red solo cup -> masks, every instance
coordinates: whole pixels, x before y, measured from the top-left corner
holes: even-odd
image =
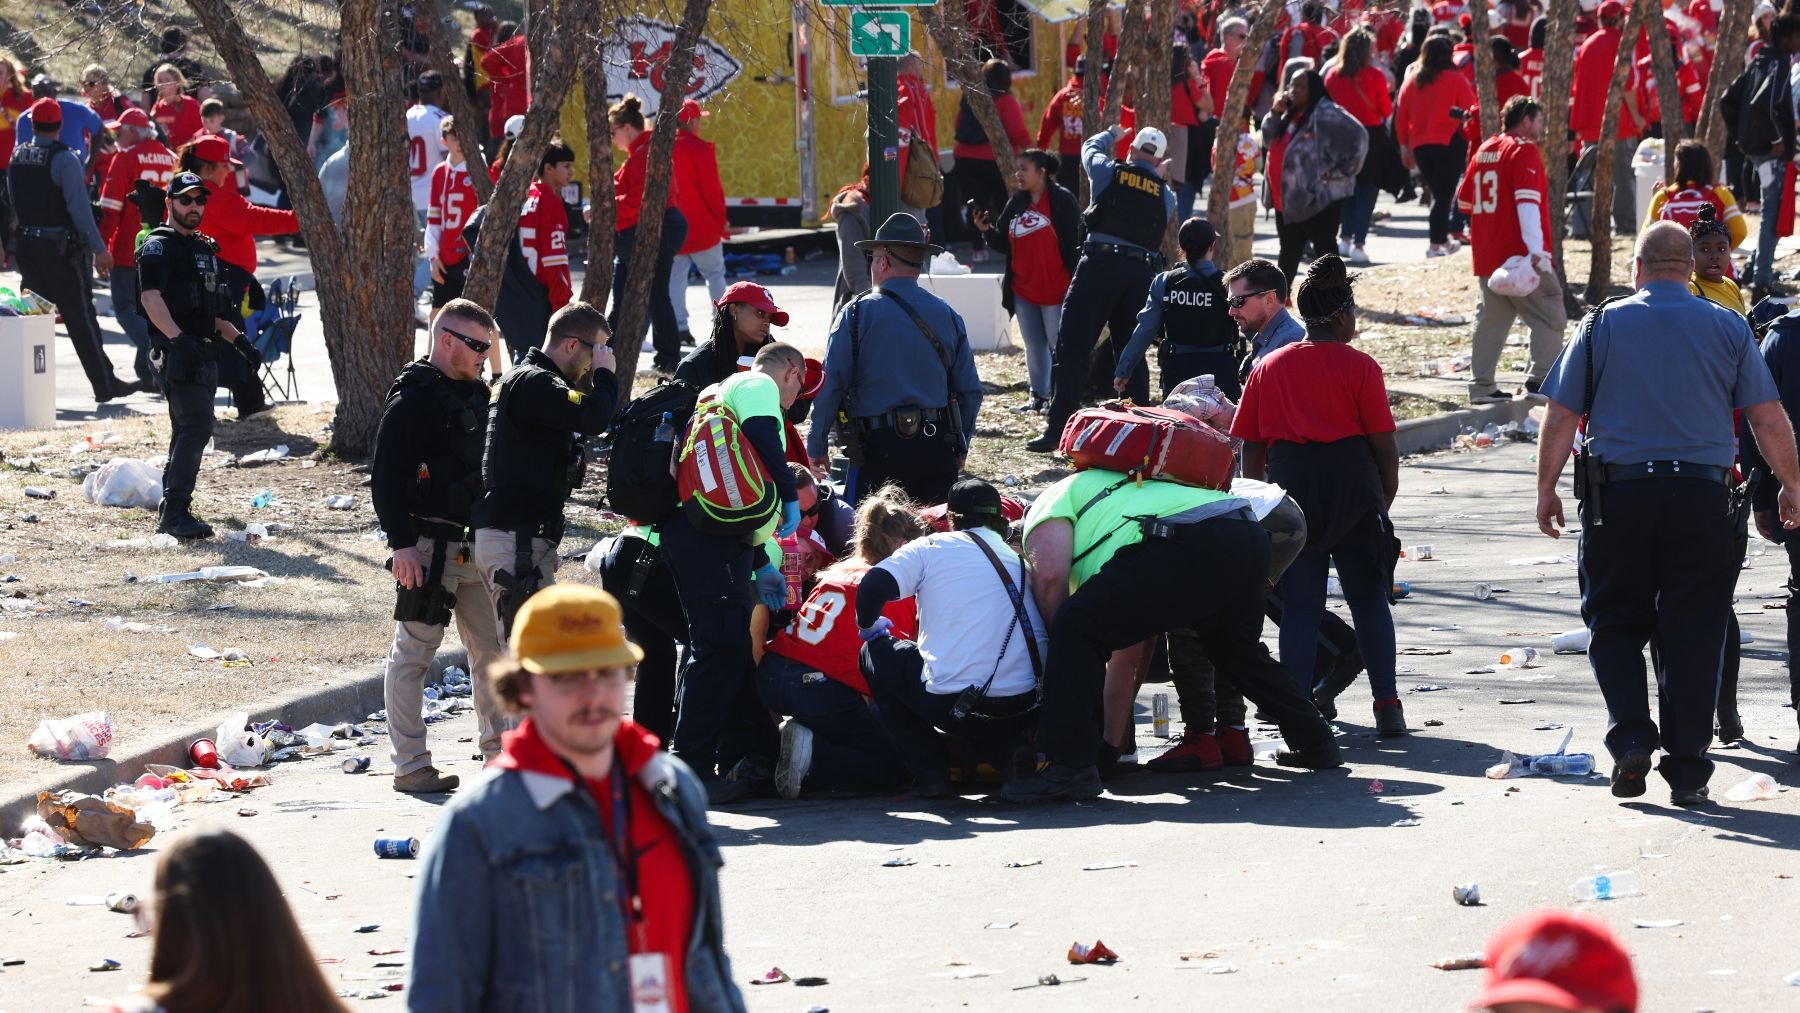
[[[192,743],[189,749],[190,758],[196,767],[211,769],[218,769],[220,765],[215,744],[211,739],[202,738]]]

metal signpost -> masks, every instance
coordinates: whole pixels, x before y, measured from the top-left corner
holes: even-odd
[[[870,179],[871,229],[877,229],[890,215],[900,210],[897,68],[899,61],[911,51],[911,13],[903,8],[933,6],[937,0],[889,0],[875,7],[849,0],[822,0],[824,7],[855,7],[850,16],[850,53],[868,60],[867,102]]]

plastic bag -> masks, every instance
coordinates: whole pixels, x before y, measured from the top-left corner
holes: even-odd
[[[1523,297],[1531,295],[1539,285],[1539,276],[1527,255],[1516,255],[1506,260],[1488,279],[1488,288],[1497,294],[1514,297]]]
[[[97,505],[156,510],[162,496],[162,471],[146,460],[115,458],[88,475],[83,482],[83,496]]]
[[[271,745],[267,738],[249,730],[250,721],[247,713],[239,712],[220,724],[214,739],[219,758],[231,767],[257,767],[267,763]]]
[[[942,252],[931,258],[928,267],[928,274],[941,276],[964,275],[972,273],[972,269],[958,261],[952,253]]]
[[[115,725],[107,712],[89,712],[65,719],[41,721],[28,741],[28,747],[35,755],[46,758],[81,761],[102,759],[108,755],[115,734]]]

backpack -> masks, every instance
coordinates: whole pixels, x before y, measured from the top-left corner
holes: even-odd
[[[1698,219],[1700,208],[1710,205],[1714,208],[1717,220],[1723,221],[1725,211],[1711,189],[1690,186],[1676,191],[1671,186],[1659,216],[1660,220],[1676,222],[1686,230]]]
[[[1743,154],[1753,157],[1766,156],[1782,138],[1776,119],[1776,91],[1778,87],[1777,74],[1786,74],[1785,62],[1775,71],[1771,62],[1762,58],[1758,58],[1749,65],[1731,88],[1738,101],[1735,126],[1735,140]]]
[[[1192,486],[1228,491],[1235,466],[1232,442],[1227,435],[1185,413],[1173,409],[1137,406],[1128,401],[1112,401],[1076,412],[1066,425],[1057,448],[1080,470],[1095,468],[1115,471],[1136,479],[1162,479]]]
[[[660,383],[625,406],[612,421],[608,431],[610,446],[606,496],[613,509],[638,524],[653,525],[667,518],[681,504],[674,470],[676,447],[695,410],[698,392],[689,384],[671,380]],[[656,441],[656,431],[667,413],[674,437],[667,442]]]
[[[900,200],[906,205],[928,210],[941,204],[944,188],[944,178],[938,163],[937,154],[923,138],[916,135],[909,140],[906,173],[900,181]]]
[[[741,436],[739,420],[721,400],[699,401],[678,457],[676,472],[681,509],[696,529],[707,533],[750,537],[774,518],[779,507],[778,491],[759,453]]]

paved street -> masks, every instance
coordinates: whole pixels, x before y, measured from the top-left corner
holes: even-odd
[[[1537,535],[1531,519],[1534,445],[1512,444],[1472,454],[1416,458],[1405,467],[1394,517],[1406,544],[1432,543],[1436,559],[1399,564],[1413,594],[1396,607],[1400,648],[1450,652],[1403,655],[1400,681],[1413,736],[1376,744],[1362,681],[1341,698],[1346,769],[1306,774],[1269,765],[1217,775],[1124,777],[1092,804],[1035,807],[881,799],[758,801],[713,816],[728,861],[723,876],[728,948],[741,982],[771,969],[828,978],[825,987],[744,986],[752,1010],[1119,1009],[1132,1005],[1265,1010],[1458,1010],[1479,987],[1479,972],[1436,971],[1429,962],[1477,950],[1500,922],[1532,908],[1570,904],[1569,884],[1594,872],[1636,872],[1643,895],[1581,906],[1616,926],[1637,961],[1647,1011],[1787,1008],[1795,995],[1783,977],[1800,969],[1788,928],[1800,888],[1800,795],[1677,811],[1656,776],[1645,799],[1620,805],[1601,778],[1486,780],[1481,774],[1503,751],[1551,752],[1572,727],[1571,751],[1600,752],[1605,715],[1583,657],[1549,655],[1550,636],[1578,624],[1575,570],[1569,563],[1511,565],[1510,560],[1575,551]],[[430,836],[437,806],[391,793],[380,746],[371,776],[344,776],[333,758],[277,766],[273,786],[180,813],[184,825],[230,825],[269,856],[315,952],[340,988],[370,988],[399,973],[369,950],[406,948],[414,863],[376,859],[375,836]],[[26,961],[0,971],[0,1009],[70,1009],[87,996],[117,996],[143,979],[150,942],[125,939],[131,919],[97,907],[65,907],[68,898],[123,889],[148,894],[158,840],[144,853],[76,864],[0,867],[0,956]],[[1786,579],[1784,557],[1754,540],[1737,605],[1756,642],[1745,648],[1741,707],[1752,737],[1746,747],[1715,751],[1714,799],[1755,771],[1792,782],[1795,715],[1785,708],[1783,612],[1760,608]],[[474,720],[466,715],[431,730],[441,765],[468,778]],[[1069,967],[1063,956],[1070,943],[1099,938],[1124,957],[1116,967]],[[1514,646],[1536,646],[1543,662],[1529,670],[1466,675]],[[1139,741],[1150,754],[1149,697],[1167,686],[1147,686],[1139,701]],[[1457,907],[1451,886],[1478,881],[1484,907]],[[1046,973],[1087,980],[1014,993]],[[116,974],[84,970],[108,956],[124,964]],[[1497,588],[1490,601],[1473,597],[1478,581]],[[1081,866],[1116,861],[1136,864],[1098,872]],[[882,867],[902,855],[916,865]]]

